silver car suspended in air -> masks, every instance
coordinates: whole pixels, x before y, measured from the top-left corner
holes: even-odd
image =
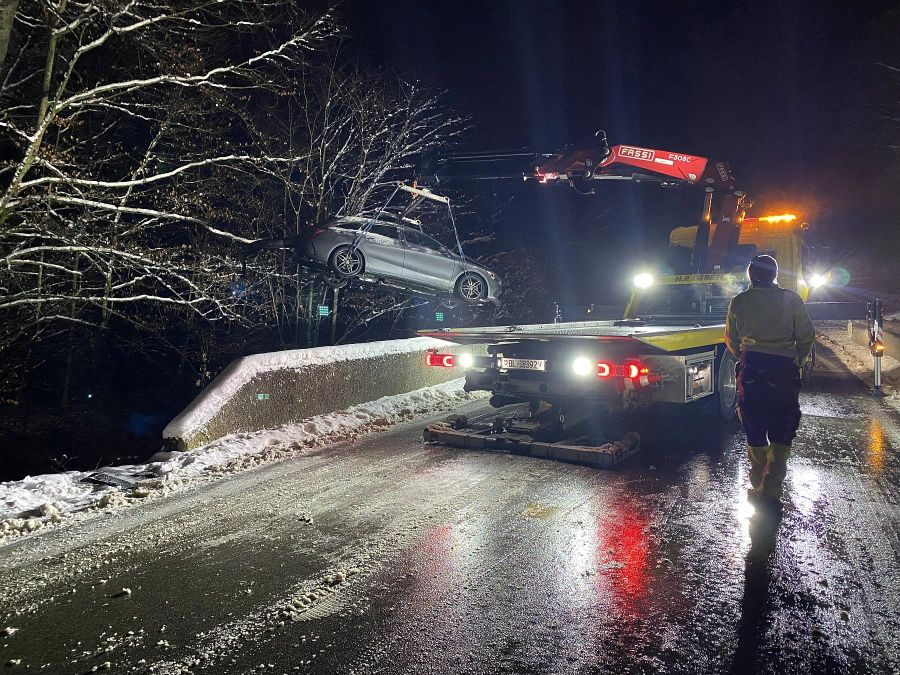
[[[359,279],[400,286],[405,289],[442,296],[454,296],[471,304],[497,303],[500,287],[499,277],[492,271],[463,257],[418,229],[385,219],[377,220],[361,217],[339,217],[331,220],[315,230],[304,242],[302,251],[305,256],[325,266],[337,280]]]

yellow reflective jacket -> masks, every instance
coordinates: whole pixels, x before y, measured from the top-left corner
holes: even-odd
[[[815,339],[815,332],[803,301],[797,293],[777,286],[766,287],[752,286],[733,298],[728,308],[725,331],[725,341],[730,352],[736,356],[743,350],[789,357],[801,364],[810,353]]]

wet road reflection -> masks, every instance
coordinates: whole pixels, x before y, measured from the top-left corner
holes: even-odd
[[[868,445],[865,449],[865,454],[871,474],[876,477],[880,477],[884,469],[886,444],[885,429],[877,418],[873,417],[868,420]]]

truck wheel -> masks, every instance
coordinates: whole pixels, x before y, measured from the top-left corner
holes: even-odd
[[[727,421],[731,421],[736,416],[737,396],[737,388],[735,367],[736,361],[730,352],[726,350],[718,361],[717,386],[717,395],[719,411],[722,417]]]

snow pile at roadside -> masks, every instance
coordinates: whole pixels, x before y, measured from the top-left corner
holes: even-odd
[[[331,364],[341,362],[376,358],[389,355],[421,352],[446,346],[448,342],[431,338],[418,337],[407,339],[383,341],[271,352],[251,355],[238,359],[223,370],[185,410],[169,423],[163,431],[163,438],[189,437],[204,427],[224,405],[236,395],[244,385],[260,374],[280,370],[295,370],[310,366]]]
[[[836,357],[855,375],[871,387],[874,383],[873,356],[867,348],[857,344],[849,334],[846,323],[832,322],[824,322],[816,327],[817,339],[824,346],[833,352]],[[900,361],[885,355],[882,359],[882,385],[884,391],[895,406],[900,405]]]
[[[233,434],[186,453],[160,453],[148,464],[119,466],[109,471],[125,475],[146,474],[152,477],[142,480],[131,491],[81,482],[93,472],[74,471],[26,478],[20,481],[0,483],[0,539],[28,533],[71,517],[85,518],[96,512],[125,506],[157,497],[265,463],[300,455],[309,450],[384,429],[413,417],[456,407],[463,401],[480,398],[482,394],[468,394],[461,389],[464,379],[460,378],[443,384],[381,399],[271,430]]]

